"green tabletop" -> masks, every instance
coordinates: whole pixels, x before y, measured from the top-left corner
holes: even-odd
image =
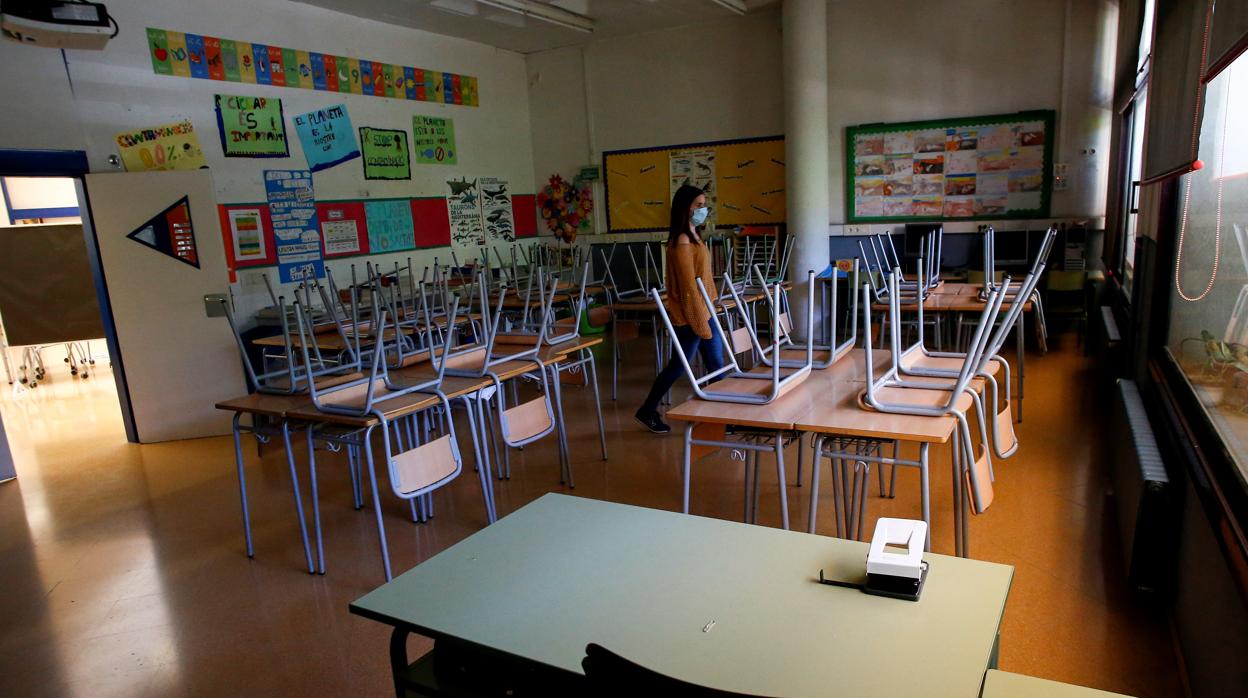
[[[840,579],[862,579],[868,545],[862,543],[549,493],[354,602],[353,613],[432,637],[462,640],[578,674],[586,643],[593,642],[664,674],[706,686],[761,695],[977,696],[990,663],[1014,570],[1007,566],[928,553],[929,575],[921,600],[916,603],[866,595],[856,590],[817,584],[818,570]]]
[[[1114,693],[996,670],[989,670],[986,675],[982,694],[982,698],[1125,698],[1122,694]]]

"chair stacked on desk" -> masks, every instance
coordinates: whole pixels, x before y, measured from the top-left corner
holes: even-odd
[[[323,284],[302,283],[287,310],[284,298],[276,299],[286,311],[279,345],[287,350],[286,366],[269,376],[251,366],[230,309],[225,313],[239,340],[248,376],[266,392],[220,403],[217,407],[234,411],[235,448],[248,556],[254,555],[240,435],[250,431],[264,442],[279,435],[285,448],[308,571],[326,571],[315,450],[345,451],[355,509],[364,508],[364,485],[370,486],[383,567],[388,580],[392,569],[371,445],[379,440],[384,474],[395,497],[408,502],[413,521],[426,522],[433,516],[433,493],[453,480],[464,470],[452,413],[454,404],[465,407],[488,522],[498,518],[491,476],[510,477],[509,451],[558,432],[562,482],[573,483],[558,386],[563,372],[591,373],[597,398],[596,371],[589,348],[602,340],[580,338],[578,328],[585,306],[587,267],[581,268],[580,289],[539,267],[530,272],[538,303],[527,312],[505,313],[504,304],[511,297],[505,276],[491,287],[486,270],[477,267],[472,283],[462,283],[462,272],[436,267],[417,281],[410,264],[385,271],[368,264],[366,278],[343,293],[329,274]],[[290,432],[304,427],[308,451],[314,539],[310,542]],[[529,380],[539,389],[537,397],[520,402],[517,381]],[[480,313],[463,312],[462,298],[478,302]],[[606,452],[600,404],[598,418],[604,460]],[[244,412],[253,416],[251,427],[241,423]],[[471,342],[459,344],[460,335],[471,332]],[[565,303],[568,318],[555,317]]]
[[[891,367],[878,377],[874,369],[871,343],[866,343],[865,362],[866,387],[860,398],[863,408],[895,414],[936,417],[952,417],[957,421],[952,444],[954,476],[955,548],[958,555],[966,556],[969,549],[966,511],[968,507],[978,514],[985,512],[993,500],[991,448],[988,443],[982,404],[971,381],[988,346],[990,332],[1010,284],[1008,278],[1001,288],[994,290],[986,301],[973,337],[956,376],[913,380],[904,377],[900,368],[901,350],[898,317],[901,300],[900,275],[895,273],[889,276],[889,312],[894,318],[891,334]],[[889,463],[880,459],[864,459],[856,469],[850,518],[857,523],[856,535],[861,535],[867,473],[871,462]],[[930,524],[930,496],[927,473],[921,472],[924,520]],[[980,430],[979,455],[971,430],[968,412],[975,410]],[[872,322],[870,304],[864,304],[864,324]],[[820,456],[827,455],[817,439],[816,451]],[[920,272],[919,283],[922,289],[923,280]]]

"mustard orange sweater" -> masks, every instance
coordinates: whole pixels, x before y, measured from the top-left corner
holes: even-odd
[[[690,325],[696,334],[703,339],[710,339],[712,335],[709,323],[710,314],[700,296],[694,279],[701,278],[709,296],[713,301],[717,299],[717,292],[712,275],[709,250],[704,243],[691,244],[677,244],[669,247],[666,274],[666,292],[665,306],[674,326]]]

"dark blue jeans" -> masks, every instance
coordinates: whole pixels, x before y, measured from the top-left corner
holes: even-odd
[[[712,329],[710,340],[700,338],[689,325],[676,326],[676,338],[687,361],[692,362],[696,352],[701,352],[704,366],[708,374],[724,366],[722,344],[719,334]],[[650,391],[640,410],[641,413],[647,415],[656,413],[660,401],[684,373],[684,369],[679,357],[673,354],[668,363],[656,378]]]

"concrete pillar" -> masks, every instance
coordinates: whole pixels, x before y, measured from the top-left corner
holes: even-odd
[[[796,241],[790,263],[790,278],[796,285],[792,295],[795,326],[799,334],[805,335],[807,289],[804,284],[808,269],[821,273],[829,264],[829,177],[828,51],[827,0],[782,0],[783,84],[785,116],[787,229]]]

